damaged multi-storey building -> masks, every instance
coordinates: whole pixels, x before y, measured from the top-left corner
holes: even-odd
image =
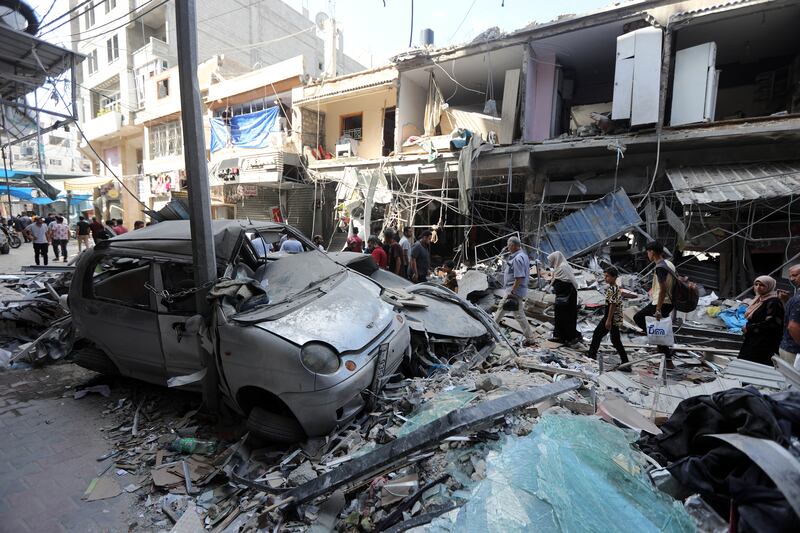
[[[800,6],[791,1],[685,1],[655,0],[630,3],[582,16],[568,16],[506,34],[492,28],[465,45],[437,49],[432,42],[396,55],[389,65],[349,75],[314,81],[292,90],[293,139],[303,150],[306,177],[315,187],[312,233],[325,231],[334,248],[344,241],[344,229],[356,226],[369,235],[387,226],[437,229],[432,254],[474,263],[495,256],[507,235],[518,231],[528,245],[543,253],[555,247],[574,257],[592,251],[634,272],[645,265],[641,243],[655,237],[683,257],[678,270],[723,295],[735,295],[748,287],[755,274],[780,273],[800,252],[790,219],[800,185],[796,158],[800,103],[800,45],[795,36]],[[340,232],[331,236],[321,221],[332,219]]]

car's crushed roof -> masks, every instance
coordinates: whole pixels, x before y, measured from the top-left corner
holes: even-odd
[[[128,232],[97,244],[97,250],[122,248],[129,249],[137,249],[153,253],[162,253],[170,255],[191,256],[193,248],[190,231],[190,223],[187,219],[178,221],[166,221],[138,230]],[[268,221],[234,220],[212,220],[211,226],[215,247],[215,254],[217,258],[226,260],[230,258],[241,232],[249,230],[280,230],[284,228],[284,224]]]

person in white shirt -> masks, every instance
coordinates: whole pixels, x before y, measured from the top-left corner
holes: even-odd
[[[59,248],[61,251],[61,255],[63,262],[67,262],[67,243],[69,239],[69,228],[62,216],[58,215],[55,220],[50,223],[48,228],[51,234],[52,244],[55,260],[58,261],[59,257]]]
[[[400,240],[399,243],[403,250],[405,254],[406,258],[405,264],[410,264],[410,258],[411,240],[413,233],[412,227],[406,227],[403,232],[403,236]]]
[[[317,247],[317,249],[321,252],[325,253],[326,251],[324,247],[324,241],[321,235],[315,235],[312,240],[313,242]]]
[[[39,266],[41,257],[45,266],[48,264],[48,247],[51,241],[51,233],[41,217],[37,217],[36,221],[26,227],[24,231],[25,235],[33,242],[33,246],[35,257],[35,264]]]

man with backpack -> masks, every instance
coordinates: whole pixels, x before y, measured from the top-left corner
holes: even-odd
[[[671,262],[664,258],[664,249],[662,244],[656,241],[647,242],[646,249],[648,258],[655,266],[650,293],[651,303],[640,310],[634,316],[634,323],[643,330],[647,332],[646,317],[654,317],[658,320],[671,315],[673,308],[673,290],[676,280],[675,267]],[[658,346],[658,351],[666,356],[666,366],[670,369],[674,368],[671,348],[667,346]]]

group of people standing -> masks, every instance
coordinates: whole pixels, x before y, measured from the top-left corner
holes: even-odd
[[[413,230],[407,226],[402,233],[392,228],[385,228],[383,232],[383,240],[374,235],[369,237],[367,241],[367,252],[371,255],[377,266],[416,283],[426,282],[431,272],[431,263],[430,246],[432,234],[431,230],[424,230],[412,245]],[[348,237],[345,250],[358,253],[363,253],[364,242],[358,234],[358,228],[354,228],[352,234]]]
[[[45,216],[39,216],[25,212],[13,217],[9,221],[10,225],[24,241],[32,243],[34,252],[34,260],[36,265],[48,265],[48,249],[52,247],[55,262],[60,260],[67,263],[68,257],[67,245],[72,235],[66,217],[60,214],[50,213]],[[79,252],[90,247],[89,237],[96,244],[101,241],[130,231],[124,226],[122,219],[109,219],[102,223],[95,217],[89,218],[81,215],[74,227]],[[135,221],[134,230],[146,227],[144,221]]]

